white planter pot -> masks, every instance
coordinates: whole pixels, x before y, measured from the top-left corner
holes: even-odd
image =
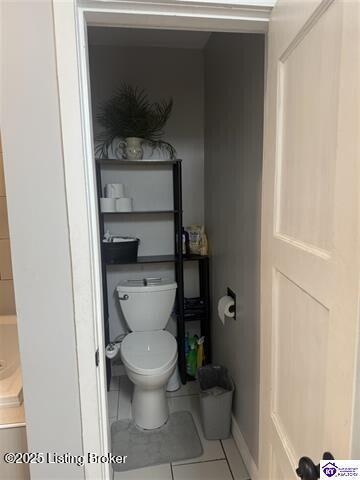
[[[143,150],[142,145],[143,139],[141,138],[133,137],[129,137],[124,140],[126,141],[125,150],[126,158],[129,160],[141,160],[143,157]]]

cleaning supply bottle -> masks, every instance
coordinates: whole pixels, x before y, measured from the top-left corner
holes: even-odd
[[[186,253],[186,243],[185,230],[183,226],[182,231],[182,254],[185,255]]]
[[[197,368],[197,346],[196,342],[191,343],[191,347],[189,355],[189,375],[193,377],[195,377]]]
[[[204,351],[204,345],[205,337],[203,336],[198,340],[197,355],[197,368],[199,368],[203,366],[205,358]]]
[[[189,365],[189,358],[190,348],[189,339],[189,335],[190,334],[186,333],[185,338],[185,346],[184,344],[185,350],[185,354],[186,368],[187,374],[190,368]]]
[[[196,373],[197,365],[197,341],[195,337],[189,337],[189,351],[186,357],[186,362],[187,372],[189,376],[195,377]]]
[[[190,255],[189,240],[189,234],[183,227],[182,230],[182,251],[183,255]]]
[[[185,338],[185,355],[187,355],[189,351],[189,335],[190,334],[186,333]]]

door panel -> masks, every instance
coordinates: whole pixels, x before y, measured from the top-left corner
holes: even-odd
[[[311,450],[315,456],[322,453],[321,449],[324,442],[324,412],[323,407],[326,395],[327,351],[329,316],[329,310],[316,299],[289,278],[277,271],[274,280],[273,350],[273,363],[272,420],[276,427],[276,431],[294,462],[302,456],[302,452]],[[299,430],[302,434],[298,435]]]
[[[279,180],[277,193],[278,203],[276,214],[276,230],[294,239],[329,251],[332,246],[334,182],[334,171],[336,155],[336,141],[341,35],[340,36],[341,10],[335,5],[322,14],[308,30],[297,35],[280,59],[278,67],[279,97],[278,117],[279,121],[277,134],[278,140],[276,161]]]
[[[295,469],[299,458],[306,455],[319,462],[324,451],[332,451],[336,458],[349,458],[351,445],[353,398],[358,321],[359,251],[359,88],[360,83],[359,66],[359,2],[355,0],[327,0],[315,2],[294,2],[279,0],[270,22],[269,34],[264,147],[262,222],[262,308],[260,477],[267,480],[296,479]]]

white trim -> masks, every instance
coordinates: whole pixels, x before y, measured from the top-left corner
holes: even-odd
[[[25,422],[21,422],[19,423],[5,424],[1,424],[0,426],[0,430],[7,429],[11,429],[15,428],[26,427],[26,423]]]
[[[188,17],[173,15],[164,18],[161,14],[151,15],[143,12],[139,12],[135,15],[130,13],[106,12],[102,18],[102,22],[93,22],[97,12],[86,12],[86,19],[91,25],[102,26],[118,26],[128,28],[150,28],[157,29],[180,30],[206,31],[219,32],[248,33],[267,33],[267,23],[257,22],[235,18],[207,18],[192,16]]]
[[[215,1],[199,1],[189,0],[185,1],[173,0],[158,0],[154,1],[140,0],[127,0],[105,1],[88,0],[84,1],[79,1],[79,6],[85,11],[103,12],[136,13],[142,12],[152,15],[160,12],[163,15],[176,15],[181,16],[210,18],[217,17],[260,20],[268,23],[272,7],[270,6],[249,4],[230,2],[226,4]]]
[[[78,359],[80,398],[84,455],[88,452],[109,452],[107,429],[107,406],[102,295],[100,261],[100,243],[99,238],[96,199],[97,198],[94,171],[91,116],[89,111],[86,56],[83,52],[87,49],[85,25],[82,16],[76,17],[76,10],[73,3],[54,0],[54,21],[62,135],[66,190],[73,280],[73,288]],[[110,479],[110,466],[103,464],[93,464],[85,463],[85,477],[90,479]],[[99,369],[95,364],[95,350],[99,347]]]
[[[214,6],[226,8],[233,8],[254,9],[267,11],[272,9],[277,1],[277,0],[221,0],[146,0],[134,0],[134,3],[139,3],[151,5],[167,5],[172,4],[180,7],[183,6],[202,6],[200,7]],[[95,7],[102,8],[117,7],[130,0],[78,0],[78,4],[83,8],[90,8]]]
[[[244,462],[250,476],[251,480],[258,480],[259,476],[258,468],[251,454],[247,444],[233,414],[232,416],[231,427],[231,431],[235,442]]]
[[[152,28],[165,28],[172,29],[218,31],[257,33],[266,33],[272,7],[263,7],[245,6],[233,3],[226,5],[220,3],[192,1],[184,2],[175,0],[150,2],[145,0],[94,1],[80,2],[80,9],[84,14],[88,25],[94,26]]]

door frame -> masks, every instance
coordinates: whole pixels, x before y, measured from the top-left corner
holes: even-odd
[[[92,119],[89,85],[88,47],[86,30],[88,25],[184,30],[213,31],[248,33],[265,33],[274,0],[263,0],[262,6],[256,5],[254,0],[248,0],[237,2],[177,0],[137,1],[101,1],[53,0],[53,7],[59,96],[63,149],[73,282],[73,288],[82,426],[84,453],[109,451],[106,381],[101,274],[100,263],[100,241],[98,235],[97,195],[93,157]],[[85,478],[110,478],[110,467],[105,464],[85,464]],[[99,351],[99,369],[95,364],[95,353]]]

